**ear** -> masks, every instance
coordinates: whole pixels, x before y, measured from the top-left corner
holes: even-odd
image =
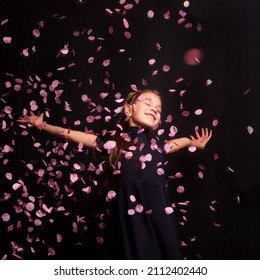
[[[132,115],[133,109],[132,105],[126,104],[124,108],[124,112],[126,116],[131,117]]]

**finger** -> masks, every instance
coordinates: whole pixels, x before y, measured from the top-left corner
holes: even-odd
[[[25,118],[20,117],[17,121],[17,122],[22,123],[26,123],[27,122]]]
[[[209,132],[207,126],[205,129],[205,137],[208,137],[209,136]]]
[[[201,128],[201,137],[205,138],[203,137],[205,137],[205,132],[204,128]]]
[[[197,138],[200,138],[200,135],[197,129],[195,132]]]
[[[209,136],[208,135],[208,139],[209,141],[212,137],[212,131],[211,129]]]

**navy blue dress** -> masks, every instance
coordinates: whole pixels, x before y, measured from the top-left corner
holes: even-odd
[[[116,189],[116,214],[115,221],[116,232],[114,236],[121,251],[118,258],[147,260],[150,259],[180,259],[180,244],[178,236],[178,232],[174,216],[174,210],[172,206],[167,192],[165,170],[165,161],[164,142],[158,140],[150,137],[147,131],[141,130],[137,127],[131,127],[129,131],[129,136],[133,139],[139,140],[135,150],[130,149],[132,153],[132,158],[131,153],[121,159],[119,165],[120,169],[120,173],[115,175]]]

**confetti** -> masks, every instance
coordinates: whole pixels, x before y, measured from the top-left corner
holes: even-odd
[[[110,154],[116,146],[116,141],[106,139],[103,146],[94,151],[85,148],[82,142],[75,144],[34,129],[30,123],[28,117],[24,117],[25,123],[16,123],[19,114],[29,115],[31,110],[36,116],[44,111],[44,122],[67,127],[69,133],[76,129],[88,133],[96,133],[108,139],[115,134],[115,129],[121,132],[122,139],[131,144],[124,152],[124,160],[141,161],[142,173],[150,167],[156,153],[170,152],[171,146],[165,142],[164,149],[155,141],[151,142],[151,152],[143,152],[139,159],[134,156],[145,147],[132,144],[122,125],[116,125],[117,116],[124,108],[123,102],[128,91],[137,91],[143,87],[157,87],[166,103],[161,127],[155,130],[154,137],[165,138],[181,137],[185,132],[187,121],[199,126],[199,120],[207,117],[204,101],[212,96],[208,95],[202,100],[198,99],[201,89],[192,93],[192,87],[197,84],[197,75],[191,77],[189,71],[199,71],[198,65],[204,63],[204,48],[194,47],[190,43],[169,45],[171,39],[178,43],[178,31],[183,32],[184,37],[192,32],[202,31],[202,24],[192,17],[189,8],[193,4],[189,1],[180,2],[179,8],[164,3],[159,10],[148,4],[143,11],[144,3],[138,0],[131,1],[119,0],[116,5],[110,3],[89,9],[88,2],[83,0],[77,0],[77,21],[73,20],[73,9],[64,9],[70,2],[55,8],[51,5],[37,11],[32,10],[34,17],[30,21],[30,26],[21,21],[16,32],[9,27],[14,24],[13,17],[1,19],[2,43],[8,58],[8,72],[3,75],[3,91],[0,99],[1,105],[0,120],[3,143],[0,147],[0,159],[3,170],[1,179],[3,182],[0,197],[0,226],[4,236],[9,236],[0,251],[1,259],[46,258],[60,258],[62,252],[68,250],[66,242],[70,241],[70,247],[78,248],[80,252],[89,236],[93,236],[93,247],[100,248],[107,242],[106,235],[107,217],[111,217],[111,208],[118,195],[115,186],[106,177],[106,162],[103,157],[103,152]],[[192,228],[192,220],[187,218],[194,204],[186,200],[191,188],[196,195],[197,186],[189,186],[189,179],[193,182],[199,181],[199,192],[207,191],[208,163],[198,164],[195,155],[179,153],[172,161],[159,162],[154,171],[154,175],[163,179],[168,167],[170,172],[168,188],[178,194],[168,206],[162,209],[164,215],[169,215],[176,211],[180,214],[178,222],[186,230],[187,226]],[[148,208],[137,193],[131,191],[126,198],[130,206],[123,210],[134,219],[143,215],[147,218],[152,218],[156,213],[155,209]],[[187,241],[181,243],[182,247],[190,247],[192,242],[197,243],[201,238],[191,231]],[[185,156],[195,161],[193,178],[189,173],[190,169],[185,167]],[[208,72],[200,80],[204,90],[213,83]],[[247,134],[254,136],[257,128],[253,122],[246,126]],[[223,155],[216,150],[210,157],[216,165]],[[209,121],[214,128],[219,125],[220,119],[216,113]],[[119,177],[122,173],[121,164],[116,164],[113,168],[113,174]],[[253,95],[253,91],[242,89],[244,99]],[[213,202],[207,210],[218,214],[218,208]],[[173,57],[178,45],[180,55],[179,62]],[[190,70],[182,72],[181,63]],[[137,20],[136,14],[141,11],[143,16]],[[194,97],[194,106],[190,106],[190,99]],[[165,36],[170,28],[174,33]],[[155,24],[161,28],[162,33],[155,28]],[[179,162],[184,162],[179,168],[175,166]],[[190,146],[189,151],[194,152],[195,148]],[[234,172],[233,168],[228,167],[229,172]],[[221,223],[213,223],[217,228]],[[139,50],[142,55],[138,58]]]

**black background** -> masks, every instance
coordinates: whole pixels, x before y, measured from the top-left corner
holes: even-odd
[[[76,144],[71,143],[64,149],[65,142],[33,128],[25,128],[16,122],[25,109],[30,111],[30,101],[36,101],[39,111],[50,113],[45,118],[49,123],[102,134],[103,129],[112,130],[116,124],[115,110],[123,104],[115,102],[118,92],[123,99],[134,87],[141,88],[146,87],[158,90],[164,99],[162,125],[164,132],[161,137],[167,140],[171,125],[178,128],[177,137],[193,135],[195,127],[208,127],[213,130],[213,137],[205,149],[194,153],[184,150],[170,156],[168,166],[170,191],[181,236],[183,257],[189,259],[258,259],[260,227],[259,207],[260,193],[258,164],[259,160],[259,121],[260,33],[259,6],[258,1],[224,0],[193,0],[186,9],[181,1],[170,0],[110,1],[99,0],[91,1],[29,1],[3,1],[0,5],[1,88],[0,111],[1,134],[0,141],[1,176],[0,195],[0,259],[105,259],[106,230],[99,227],[109,220],[109,202],[105,202],[106,195],[110,188],[104,172],[98,174],[89,168],[90,162],[96,167],[104,161],[100,154],[84,149],[79,151]],[[184,56],[189,49],[199,49],[203,55],[201,62],[193,66],[185,63]],[[50,86],[54,80],[60,81],[56,89],[64,90],[58,100]],[[70,173],[78,174],[78,179],[74,184],[70,179]],[[34,210],[26,211],[27,202],[34,202]],[[184,23],[177,24],[181,17],[180,10],[186,13]],[[62,55],[59,51],[68,44],[68,54]],[[48,93],[47,103],[43,99],[41,93],[43,89]],[[3,37],[13,37],[10,45],[4,42]],[[33,37],[33,28],[40,31],[40,37]],[[44,170],[43,178],[36,175],[39,168]],[[147,18],[148,10],[154,11],[154,18]],[[184,186],[185,192],[177,193],[177,186]],[[90,123],[86,119],[90,114],[96,120]],[[13,185],[18,182],[23,184],[15,191]],[[83,190],[87,187],[93,188],[90,195]],[[171,66],[168,72],[163,71],[164,64]],[[175,178],[176,172],[182,172],[183,178]],[[108,66],[103,66],[103,60],[111,59]],[[193,113],[198,109],[204,110],[199,116]],[[255,129],[251,135],[247,129],[248,125]],[[183,111],[190,111],[189,117],[182,116]],[[148,60],[157,59],[155,65],[150,65]],[[172,122],[165,122],[168,115],[172,115]],[[82,95],[87,95],[90,100],[83,102]],[[62,242],[57,242],[57,234],[62,235]],[[97,237],[104,239],[103,245],[97,242]],[[129,27],[124,27],[123,18],[128,21]],[[28,58],[22,54],[25,49],[29,52]],[[33,164],[33,171],[27,168],[28,163]],[[108,93],[105,99],[101,98],[100,93]],[[88,63],[89,57],[94,57],[94,63]],[[82,169],[78,171],[74,164],[80,164]],[[49,213],[44,211],[43,204],[50,209]],[[125,32],[129,32],[132,36],[126,39]],[[110,122],[105,119],[106,115],[112,116]],[[170,19],[163,17],[170,11]],[[203,172],[203,179],[198,176],[198,172]],[[187,29],[186,23],[191,23],[192,27]],[[213,125],[213,120],[218,120],[218,125]],[[210,85],[206,85],[207,80],[213,81]],[[133,4],[129,10],[126,4]],[[11,219],[5,219],[7,212]],[[41,225],[37,225],[37,219],[41,221]],[[16,84],[22,87],[17,91]],[[201,24],[202,30],[196,30]],[[67,110],[66,101],[71,110]],[[45,214],[42,218],[39,210]],[[8,152],[7,146],[13,149]]]

